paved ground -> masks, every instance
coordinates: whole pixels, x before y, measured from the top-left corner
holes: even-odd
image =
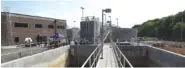
[[[34,54],[42,52],[48,50],[47,48],[35,47],[30,47],[32,48],[27,47],[25,48],[1,48],[1,63],[7,62],[13,60],[23,57],[31,55],[31,50],[33,55]]]
[[[103,50],[103,59],[99,59],[99,60],[96,67],[98,68],[101,67],[116,67],[116,62],[114,57],[112,47],[111,49],[109,44],[105,44],[107,45],[104,45]]]

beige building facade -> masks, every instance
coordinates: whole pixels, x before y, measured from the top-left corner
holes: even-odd
[[[55,26],[54,25],[54,20],[57,20],[53,18],[51,18],[36,16],[21,14],[5,12],[1,12],[1,41],[2,45],[8,45],[19,44],[23,44],[26,42],[24,41],[26,37],[29,37],[33,39],[33,43],[36,43],[38,40],[38,36],[37,38],[38,34],[40,36],[44,36],[44,39],[53,35],[54,35]],[[65,37],[63,38],[61,39],[64,40],[65,40],[67,36],[66,28],[67,24],[66,25],[66,20],[58,19],[57,19],[58,21],[56,23],[57,33],[61,34]]]

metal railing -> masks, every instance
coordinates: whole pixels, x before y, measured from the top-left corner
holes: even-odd
[[[111,46],[113,49],[114,54],[116,58],[116,61],[118,64],[117,63],[118,67],[126,67],[126,65],[127,63],[129,67],[133,68],[132,64],[129,62],[129,61],[121,51],[120,48],[115,44],[117,43],[113,43]]]
[[[82,66],[80,67],[83,68],[88,64],[89,67],[95,67],[97,63],[100,56],[101,52],[104,52],[102,51],[103,47],[101,44],[102,43],[103,43],[108,36],[109,32],[107,34],[105,33],[106,34],[103,40],[103,42],[99,43],[97,47],[95,49],[86,60]]]

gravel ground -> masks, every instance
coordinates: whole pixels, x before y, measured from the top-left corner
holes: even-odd
[[[168,50],[174,52],[184,55],[185,55],[185,48],[181,48],[169,47],[163,47],[162,49]]]

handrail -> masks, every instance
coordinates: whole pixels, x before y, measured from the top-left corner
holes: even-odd
[[[123,63],[124,63],[124,66],[123,66],[123,64],[121,63],[121,59],[118,57],[119,61],[122,67],[124,67],[125,66],[125,60],[131,68],[133,68],[132,64],[128,60],[125,55],[121,52],[120,48],[118,48],[118,46],[115,43],[114,44],[115,47],[113,47],[114,51],[116,55],[119,56],[119,54],[122,54],[120,55],[121,56],[123,57],[124,61]],[[118,50],[119,54],[117,54],[117,51],[115,51],[115,50]],[[115,47],[117,47],[115,48]]]
[[[84,67],[87,63],[88,61],[92,56],[98,48],[99,46],[100,48],[100,43],[96,48],[87,59],[81,67],[81,68],[85,68]]]
[[[95,49],[86,60],[82,66],[81,67],[81,68],[85,68],[84,67],[87,63],[89,60],[92,60],[90,59],[100,46],[102,47],[104,46],[101,46],[101,43],[103,43],[107,37],[109,33],[109,31],[103,40],[103,42],[99,43],[97,47]],[[101,50],[100,50],[99,50],[98,55],[96,57],[98,57],[100,53],[100,51],[103,49],[101,47],[100,49],[101,49]],[[95,63],[93,60],[93,65]],[[98,58],[94,59],[96,60]],[[90,67],[91,67],[91,66],[90,65]]]

